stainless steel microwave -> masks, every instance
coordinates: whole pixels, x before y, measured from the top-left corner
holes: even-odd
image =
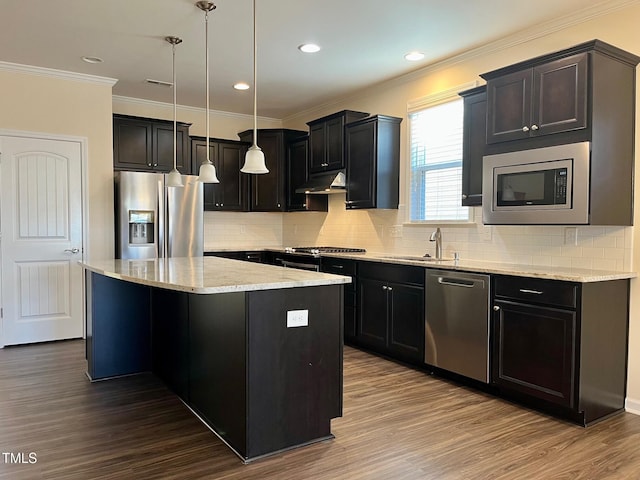
[[[483,157],[483,223],[520,225],[527,224],[589,224],[590,142],[577,143],[491,155]]]

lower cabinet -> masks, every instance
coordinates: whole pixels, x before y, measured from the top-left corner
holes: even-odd
[[[356,340],[357,334],[357,305],[356,301],[357,269],[357,262],[353,260],[347,259],[327,257],[321,257],[321,272],[347,276],[351,276],[352,282],[344,285],[344,342],[351,344]]]
[[[628,304],[629,280],[618,280],[580,284],[562,281],[494,275],[492,375],[492,383],[504,394],[515,397],[523,402],[554,412],[584,425],[624,409],[626,383]]]
[[[358,319],[356,343],[399,359],[422,364],[424,359],[424,268],[368,262],[359,262],[357,290]]]

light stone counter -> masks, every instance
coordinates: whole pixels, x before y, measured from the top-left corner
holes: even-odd
[[[422,266],[426,268],[432,268],[463,271],[479,273],[484,273],[508,275],[585,283],[636,278],[637,272],[626,272],[577,268],[540,266],[514,264],[468,260],[425,260],[418,256],[413,257],[409,255],[382,253],[345,253],[343,254],[323,254],[322,257],[337,257],[397,264]]]
[[[108,277],[160,288],[199,294],[209,294],[246,291],[267,290],[351,283],[351,277],[292,269],[209,256],[207,257],[193,257],[141,260],[93,260],[80,264],[86,269]]]

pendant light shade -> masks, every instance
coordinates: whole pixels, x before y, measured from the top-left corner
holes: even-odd
[[[216,173],[216,169],[210,159],[210,149],[209,145],[210,125],[209,123],[210,119],[209,111],[210,107],[209,94],[209,78],[208,27],[208,13],[216,8],[215,3],[208,1],[199,1],[195,4],[198,8],[205,12],[205,46],[206,94],[206,159],[200,164],[198,181],[206,183],[219,183]]]
[[[181,175],[177,168],[177,94],[176,79],[175,56],[176,45],[181,43],[183,39],[173,36],[169,36],[164,39],[172,45],[172,62],[173,80],[172,84],[173,94],[173,168],[169,174],[166,185],[168,187],[183,187],[183,183]]]
[[[266,166],[264,154],[257,144],[257,46],[256,23],[256,0],[253,0],[253,39],[254,47],[253,58],[254,62],[253,69],[254,74],[253,78],[254,96],[253,114],[254,119],[253,138],[253,144],[248,150],[245,157],[245,162],[240,172],[254,174],[264,174],[269,172]]]

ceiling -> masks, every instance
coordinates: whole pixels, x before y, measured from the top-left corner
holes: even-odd
[[[631,1],[536,0],[535,4],[510,0],[397,0],[257,0],[258,78],[258,114],[265,117],[282,118],[352,93],[364,87],[396,77],[471,49],[477,48],[525,29],[585,10],[602,11]],[[113,78],[118,80],[113,89],[114,95],[172,103],[171,88],[145,83],[146,78],[171,82],[171,46],[163,38],[169,35],[180,36],[184,42],[176,47],[177,100],[180,105],[203,107],[205,102],[204,13],[194,5],[196,0],[0,0],[0,61],[43,67]],[[211,109],[250,114],[253,107],[252,90],[241,92],[231,88],[238,80],[252,84],[253,67],[252,0],[217,0],[209,21]],[[304,42],[315,42],[323,48],[318,54],[303,54],[296,47]],[[424,60],[413,63],[405,61],[402,55],[413,50],[425,52]],[[100,65],[82,62],[81,56],[96,56],[105,60]]]

